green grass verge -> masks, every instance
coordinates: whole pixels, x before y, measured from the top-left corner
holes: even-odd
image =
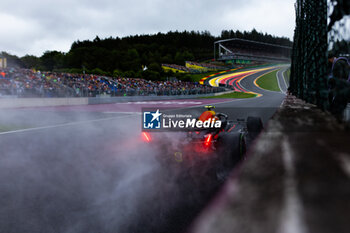
[[[256,97],[256,95],[251,93],[235,92],[231,92],[233,93],[229,93],[216,96],[202,97],[199,98],[203,98],[208,99],[215,98],[228,98],[226,99],[233,98],[251,98]]]
[[[290,81],[290,69],[288,69],[285,73],[285,77],[284,77],[286,82],[287,82],[288,85]]]
[[[276,74],[279,71],[277,70],[274,71],[269,73],[259,78],[256,82],[258,85],[260,87],[267,90],[280,92],[280,88],[279,88],[277,79]]]

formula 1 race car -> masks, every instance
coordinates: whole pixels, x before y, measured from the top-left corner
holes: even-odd
[[[224,179],[232,168],[244,158],[247,146],[253,141],[263,128],[262,122],[259,117],[249,117],[246,119],[228,120],[228,116],[223,113],[217,113],[213,110],[215,106],[205,106],[206,110],[200,115],[198,120],[203,121],[209,120],[216,121],[221,120],[221,128],[194,129],[174,136],[174,133],[153,133],[152,135],[148,132],[142,132],[144,141],[151,143],[153,142],[161,148],[161,151],[172,156],[162,156],[162,160],[165,161],[173,160],[190,171],[195,171],[199,169],[203,171],[203,166],[214,169],[208,169],[214,172],[218,179]]]

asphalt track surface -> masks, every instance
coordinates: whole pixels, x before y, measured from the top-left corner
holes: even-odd
[[[276,74],[278,82],[279,87],[281,91],[281,92],[286,93],[288,88],[288,85],[284,76],[282,75],[287,71],[288,67],[286,67],[283,69],[278,70],[277,74]]]
[[[218,112],[222,110],[229,115],[229,119],[244,118],[251,115],[260,116],[266,123],[280,105],[284,97],[283,93],[262,90],[254,85],[254,80],[267,71],[263,71],[247,77],[240,82],[241,86],[250,91],[263,94],[259,98],[230,100],[226,99],[203,99],[143,102],[136,103],[49,108],[29,108],[0,110],[0,126],[5,125],[12,128],[0,134],[0,232],[41,232],[50,233],[65,232],[69,233],[140,232],[184,232],[194,219],[220,188],[221,183],[201,173],[191,179],[182,173],[181,163],[165,164],[161,160],[169,155],[163,151],[146,144],[140,139],[141,127],[141,116],[139,112],[142,107],[176,107],[192,113],[201,113],[204,104],[214,104]],[[176,147],[177,142],[182,141],[180,136],[169,134],[165,136],[171,139],[171,147]]]

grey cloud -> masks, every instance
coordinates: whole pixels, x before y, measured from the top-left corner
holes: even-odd
[[[68,51],[72,42],[76,40],[92,39],[97,35],[102,38],[111,36],[120,37],[135,34],[155,33],[159,31],[164,32],[172,30],[209,30],[212,34],[217,35],[224,29],[237,29],[250,30],[254,27],[262,31],[278,35],[291,37],[294,27],[294,15],[293,0],[286,0],[282,1],[272,0],[264,1],[264,5],[271,7],[266,18],[262,12],[261,1],[257,0],[249,0],[245,1],[237,0],[228,1],[224,0],[194,0],[190,1],[186,0],[171,1],[159,0],[134,0],[124,1],[102,0],[98,1],[84,0],[71,1],[67,0],[55,1],[34,0],[30,1],[20,0],[10,1],[6,0],[0,9],[0,20],[5,15],[13,17],[15,21],[9,22],[5,29],[11,28],[12,33],[6,34],[0,38],[0,50],[9,51],[21,56],[27,53],[32,53],[39,56],[46,50],[55,50]],[[286,20],[281,20],[278,7],[288,8],[282,12],[289,12],[284,16]],[[275,22],[272,21],[276,13]]]

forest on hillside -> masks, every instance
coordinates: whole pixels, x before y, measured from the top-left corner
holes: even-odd
[[[47,51],[40,57],[29,55],[20,58],[3,52],[2,55],[8,58],[9,66],[14,65],[26,68],[32,68],[49,71],[88,72],[99,74],[113,75],[124,74],[128,76],[137,76],[142,74],[145,76],[154,75],[158,76],[162,74],[161,64],[166,63],[184,65],[186,60],[203,62],[202,61],[213,59],[213,43],[218,40],[232,38],[239,38],[281,45],[291,46],[292,42],[288,38],[282,37],[278,37],[258,32],[255,29],[249,32],[245,31],[244,32],[229,30],[222,31],[221,35],[217,37],[213,36],[207,31],[199,32],[191,31],[160,33],[149,35],[135,35],[122,38],[116,37],[112,37],[101,39],[97,36],[94,40],[75,41],[71,46],[70,50],[66,53],[58,51]],[[147,72],[141,72],[144,66],[148,67]],[[155,72],[152,74],[146,74],[151,72]]]

